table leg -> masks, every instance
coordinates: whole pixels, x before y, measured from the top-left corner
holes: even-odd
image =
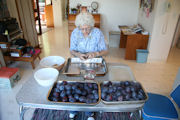
[[[143,111],[139,110],[139,114],[140,120],[142,120],[142,112]]]
[[[40,56],[38,55],[39,60],[41,60]]]
[[[132,118],[134,114],[135,113],[131,112],[129,117]]]
[[[34,61],[34,59],[31,63],[33,69],[35,69]]]
[[[27,109],[30,109],[25,107],[24,108],[21,104],[19,108],[20,120],[24,120],[24,113],[25,113]]]
[[[99,110],[100,115],[100,119],[102,119],[102,113],[104,112],[100,111]]]

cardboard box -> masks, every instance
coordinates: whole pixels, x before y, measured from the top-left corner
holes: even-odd
[[[18,68],[13,68],[3,67],[1,68],[0,69],[0,90],[3,89],[10,89],[14,86],[16,81],[20,80],[20,73]]]

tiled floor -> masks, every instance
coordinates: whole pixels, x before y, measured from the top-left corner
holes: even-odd
[[[176,48],[171,49],[167,62],[156,62],[141,64],[133,60],[124,60],[124,49],[116,48],[109,48],[109,53],[105,58],[107,62],[118,62],[126,64],[130,66],[135,76],[137,81],[141,82],[146,91],[151,92],[159,93],[161,94],[168,95],[171,91],[174,80],[179,67],[180,67],[180,49]],[[21,75],[22,77],[21,79],[11,91],[4,92],[0,92],[0,120],[18,120],[19,118],[19,109],[15,97],[17,93],[20,89],[25,81],[32,75],[33,75],[33,71],[31,66],[30,63],[20,62],[16,62],[11,65],[11,66],[20,68]],[[43,34],[43,35],[39,37],[40,42],[43,49],[41,56],[42,57],[52,55],[57,55],[62,56],[67,59],[67,58],[71,56],[68,47],[69,43],[68,42],[67,22],[66,24],[65,22],[64,27],[55,29],[47,32]],[[32,110],[26,113],[26,120],[29,120],[32,113]],[[36,60],[36,66],[38,66],[39,60]]]

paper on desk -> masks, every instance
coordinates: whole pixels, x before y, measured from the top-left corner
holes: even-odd
[[[81,58],[71,58],[71,63],[102,63],[102,58],[95,58],[84,60],[79,59]]]

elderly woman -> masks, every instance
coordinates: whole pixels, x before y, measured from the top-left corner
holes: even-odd
[[[107,54],[107,49],[104,38],[103,34],[99,29],[94,27],[94,19],[92,15],[90,13],[86,12],[82,12],[76,17],[75,24],[77,28],[74,29],[71,35],[70,51],[73,56],[78,57],[83,60],[92,58],[102,56]],[[85,112],[88,118],[88,120],[94,120],[92,112]],[[72,111],[71,111],[69,116],[70,118],[74,118],[77,113],[78,112]]]
[[[83,60],[86,59],[92,58],[105,55],[107,54],[107,49],[104,38],[103,34],[99,29],[94,27],[94,20],[93,16],[90,13],[84,12],[82,13],[81,13],[76,17],[75,24],[77,28],[74,29],[71,35],[71,39],[70,48],[71,54],[77,57],[78,57]]]

